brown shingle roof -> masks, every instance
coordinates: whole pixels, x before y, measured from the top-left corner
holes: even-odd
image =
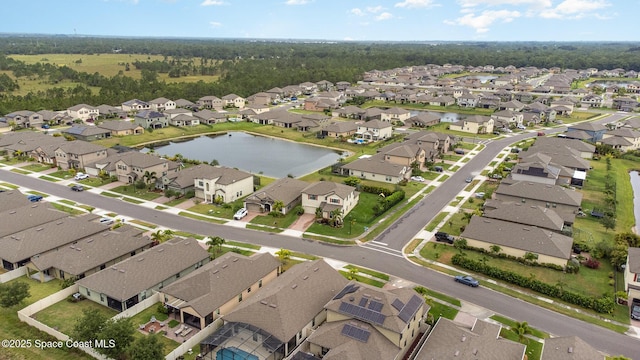
[[[511,181],[503,181],[496,191],[496,194],[501,194],[528,199],[532,199],[552,203],[563,204],[571,206],[579,207],[582,199],[582,193],[578,191],[572,190],[556,185],[549,185],[523,181],[509,182]]]
[[[230,252],[212,261],[194,272],[164,288],[161,292],[185,301],[181,308],[190,306],[202,317],[210,314],[257,282],[280,266],[280,262],[270,254],[264,253],[248,257]]]
[[[29,200],[28,200],[26,195],[17,190],[8,190],[0,193],[0,211],[4,211],[16,209],[16,208],[26,206],[30,204]]]
[[[244,301],[231,313],[222,318],[227,322],[237,322],[251,324],[269,333],[284,342],[289,340],[317,315],[323,311],[324,305],[340,291],[349,282],[323,260],[316,260],[295,265],[275,280],[266,285],[252,297]]]
[[[567,337],[548,338],[545,341],[541,358],[543,360],[601,360],[606,359],[604,355],[600,353],[590,345],[578,337],[576,336],[567,336]]]
[[[261,201],[268,198],[277,201],[282,201],[285,205],[290,203],[301,195],[302,190],[308,186],[308,183],[300,180],[289,178],[282,178],[274,182],[255,192],[245,199],[247,202],[254,201]]]
[[[69,217],[69,214],[55,209],[51,204],[47,202],[33,204],[27,203],[25,205],[0,211],[0,237],[2,237],[26,230],[30,228],[60,219]],[[26,199],[25,195],[20,194],[20,198],[19,203]]]
[[[544,228],[555,231],[561,231],[564,225],[564,221],[553,209],[540,206],[535,206],[513,202],[502,203],[497,201],[493,204],[499,204],[498,208],[490,210],[485,210],[484,217],[501,220]]]
[[[174,278],[179,273],[201,261],[206,262],[209,258],[209,253],[201,247],[197,240],[190,238],[185,239],[175,238],[136,255],[78,281],[79,285],[121,301],[125,300],[164,281]]]
[[[301,191],[302,193],[319,196],[335,194],[344,200],[346,198],[355,191],[354,187],[342,184],[329,181],[319,181],[311,184]]]

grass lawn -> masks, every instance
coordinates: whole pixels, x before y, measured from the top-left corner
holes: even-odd
[[[153,200],[162,196],[163,196],[163,192],[156,192],[150,191],[146,188],[142,189],[137,189],[132,185],[124,185],[114,188],[109,190],[110,191],[129,196],[139,198],[145,200]]]
[[[522,343],[526,345],[526,352],[528,360],[538,360],[541,358],[543,345],[541,342],[530,339],[525,339]],[[500,332],[500,336],[518,343],[520,342],[519,336],[511,330],[506,328],[502,328]]]
[[[431,301],[430,308],[428,313],[434,316],[434,321],[437,321],[441,316],[450,320],[454,320],[459,311],[452,307],[448,306],[436,301]]]
[[[12,172],[18,173],[23,175],[27,175],[31,173],[30,171],[22,170],[18,168],[15,168],[10,170]]]
[[[448,161],[446,160],[456,162],[463,158],[461,157],[463,156],[455,155],[450,155],[446,154],[441,157],[442,159],[443,160]]]
[[[77,321],[82,318],[83,312],[84,310],[89,309],[98,311],[108,318],[110,318],[118,313],[114,310],[87,299],[75,303],[65,300],[63,300],[33,315],[34,318],[43,323],[68,335],[70,335]]]
[[[379,197],[376,195],[362,192],[360,195],[358,204],[353,209],[344,219],[344,224],[341,228],[337,228],[321,224],[315,222],[308,228],[307,232],[323,235],[334,236],[342,238],[349,238],[357,236],[361,234],[365,231],[364,227],[370,227],[377,218],[373,212],[373,208],[377,203]],[[355,220],[352,222],[349,220]]]
[[[234,202],[229,204],[231,206],[222,206],[213,204],[205,203],[204,202],[193,206],[188,209],[189,211],[194,212],[205,215],[228,219],[232,219],[236,211],[234,209],[242,207],[244,201],[238,200]]]
[[[53,337],[30,326],[20,321],[17,315],[18,310],[60,290],[60,281],[54,280],[44,283],[23,277],[12,281],[27,282],[30,286],[30,292],[31,296],[26,299],[23,304],[9,308],[0,308],[0,339],[30,339],[55,340]],[[93,358],[86,354],[78,350],[72,351],[65,349],[50,349],[44,350],[33,348],[25,349],[10,349],[6,348],[0,351],[0,358],[8,359],[61,360],[88,360]]]
[[[9,183],[2,182],[1,184],[0,182],[0,186],[6,188],[10,189],[14,189],[14,190],[19,188],[20,187]]]
[[[437,178],[440,174],[439,172],[427,171],[423,172],[422,171],[421,175],[424,179],[429,180],[433,180]]]
[[[184,212],[182,212],[177,213],[181,216],[182,216],[198,220],[216,223],[221,224],[225,223],[225,221],[197,215],[187,212],[182,211]]]
[[[63,179],[69,179],[74,177],[75,176],[74,173],[71,172],[66,170],[62,170],[58,171],[48,174],[49,176],[58,178]]]
[[[102,179],[98,177],[91,177],[86,179],[79,181],[78,182],[84,185],[95,187],[100,187],[100,186],[108,184],[112,182],[109,178],[105,180]]]
[[[157,228],[157,226],[153,224],[152,224],[139,220],[134,219],[127,222],[139,225],[145,227],[153,229]]]
[[[440,212],[440,213],[436,215],[433,219],[425,228],[425,230],[430,231],[434,231],[437,226],[449,213],[447,212]]]
[[[425,295],[426,295],[430,297],[435,298],[453,305],[459,307],[461,307],[461,302],[457,299],[441,293],[425,288],[424,287]]]
[[[346,278],[350,280],[355,280],[359,282],[365,283],[376,287],[381,288],[385,285],[386,282],[379,281],[368,277],[356,274],[352,274],[349,272],[341,270],[339,270],[340,274],[341,274]]]
[[[467,150],[473,150],[476,148],[477,144],[465,142],[460,142],[459,145],[460,148]]]
[[[463,219],[464,211],[459,211],[451,216],[447,222],[443,226],[440,231],[444,231],[452,235],[457,236],[463,232],[462,227],[468,224],[467,220]]]
[[[281,217],[275,217],[271,215],[267,214],[257,216],[252,219],[250,223],[254,224],[271,226],[284,229],[288,228],[292,224],[300,217],[293,211],[289,211],[285,216]]]
[[[52,206],[57,209],[61,211],[63,211],[70,214],[74,216],[84,214],[85,212],[62,204],[56,203],[51,203]]]
[[[39,172],[51,169],[51,166],[38,163],[34,163],[21,167],[21,169],[22,169],[34,172]]]
[[[375,271],[368,269],[359,267],[352,265],[348,265],[344,268],[351,269],[355,269],[360,273],[366,274],[386,281],[389,281],[390,279],[389,275]]]
[[[256,250],[260,250],[262,246],[246,243],[237,242],[235,241],[225,240],[225,242],[223,246],[227,246],[238,247]]]
[[[514,320],[504,317],[500,315],[494,315],[490,317],[490,318],[503,324],[509,327],[511,327],[515,326],[517,322]],[[544,339],[549,338],[549,334],[543,331],[534,328],[530,328],[531,332],[531,335],[536,337],[540,339]]]
[[[163,205],[164,205],[167,207],[172,207],[182,203],[190,199],[186,197],[182,197],[180,198],[175,198],[164,203]]]
[[[122,200],[135,204],[139,204],[143,203],[143,201],[127,197],[123,197]]]

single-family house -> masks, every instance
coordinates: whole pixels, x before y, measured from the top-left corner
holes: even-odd
[[[225,105],[225,102],[221,99],[215,96],[211,95],[210,96],[206,96],[202,97],[198,100],[196,104],[201,108],[209,109],[222,110]]]
[[[207,124],[211,125],[227,121],[227,113],[223,112],[215,112],[208,109],[204,109],[194,113],[193,112],[193,116],[199,119],[201,124]]]
[[[425,333],[424,319],[429,309],[422,297],[410,288],[397,288],[390,290],[381,289],[362,283],[351,283],[346,286],[325,305],[327,319],[307,338],[308,354],[314,355],[313,359],[321,358],[330,359],[346,358],[351,359],[384,360],[406,358],[415,341]],[[299,355],[293,359],[307,359]]]
[[[457,121],[450,124],[449,129],[454,131],[458,131],[476,134],[492,133],[494,128],[494,121],[491,117],[480,115],[473,115]]]
[[[519,163],[514,166],[511,172],[511,178],[516,181],[530,181],[544,184],[559,185],[571,185],[575,171],[560,165],[553,163],[551,157],[541,152],[536,152],[520,159]]]
[[[14,124],[14,126],[21,128],[35,127],[38,126],[44,122],[42,115],[39,113],[27,110],[20,110],[22,111],[17,111],[7,114],[4,116],[6,120],[7,124]]]
[[[82,125],[76,124],[71,127],[62,131],[62,133],[70,136],[78,140],[87,141],[93,141],[108,138],[112,136],[110,130],[105,129],[92,125]]]
[[[528,206],[540,206],[552,208],[556,213],[562,217],[566,224],[573,224],[576,214],[581,210],[582,192],[556,185],[551,185],[525,181],[512,181],[505,179],[500,184],[494,193],[494,199],[506,202],[518,202]]]
[[[15,193],[17,198],[21,202],[17,206],[10,208],[0,210],[0,238],[14,234],[47,223],[59,220],[70,216],[69,214],[54,208],[52,204],[48,202],[33,203],[26,201],[26,197],[18,191],[11,191],[11,193]],[[7,196],[5,194],[0,200],[6,200]],[[9,193],[6,191],[1,194]]]
[[[89,105],[83,104],[78,104],[67,109],[67,115],[74,119],[79,119],[85,121],[89,121],[87,120],[93,121],[97,119],[100,115],[98,108]]]
[[[636,150],[640,149],[640,131],[633,130],[628,128],[618,128],[620,129],[611,130],[604,133],[601,143],[612,146],[613,148],[624,152]]]
[[[509,128],[513,128],[518,126],[522,126],[524,121],[524,115],[522,112],[518,112],[510,110],[501,110],[491,114],[491,118],[493,118],[495,123],[496,127]],[[498,126],[499,123],[503,126]]]
[[[405,179],[408,179],[411,173],[411,167],[392,163],[385,160],[385,155],[382,153],[378,153],[374,155],[360,158],[350,163],[343,165],[341,168],[343,175],[350,176],[355,176],[359,178],[364,179],[396,184]]]
[[[45,123],[51,125],[67,124],[71,123],[74,119],[68,115],[66,111],[61,111],[42,110],[40,111],[36,112],[42,116],[42,123]]]
[[[326,126],[321,131],[321,135],[332,138],[351,138],[356,132],[358,127],[356,123],[352,121],[338,121]]]
[[[324,306],[344,288],[348,281],[322,259],[297,264],[266,285],[249,298],[245,299],[230,313],[223,316],[225,324],[200,343],[200,352],[205,358],[220,359],[234,358],[239,354],[248,359],[276,360],[286,358],[328,317]],[[251,339],[254,341],[246,341],[242,339]]]
[[[596,107],[594,108],[602,107],[603,101],[603,97],[599,95],[593,94],[588,94],[581,98],[580,102],[583,107],[592,108]]]
[[[538,137],[528,151],[536,152],[539,150],[550,154],[571,152],[571,150],[577,152],[578,156],[584,159],[591,159],[595,152],[596,147],[592,144],[579,140],[560,137]]]
[[[189,115],[183,114],[178,114],[180,115],[172,116],[170,117],[169,122],[170,125],[181,127],[190,126],[195,126],[200,124],[200,119],[197,117]]]
[[[328,181],[320,181],[311,184],[301,191],[302,199],[301,203],[305,213],[317,214],[317,209],[321,209],[323,219],[332,219],[336,214],[343,218],[358,204],[359,198],[359,193],[354,187],[339,183]]]
[[[106,158],[108,154],[107,149],[103,146],[79,140],[63,142],[55,151],[56,164],[63,170],[76,169],[84,169],[86,165],[97,161]]]
[[[138,99],[134,99],[123,102],[121,105],[122,110],[128,113],[136,113],[141,111],[150,110],[151,110],[151,106],[148,102],[142,101]]]
[[[631,97],[617,97],[613,99],[613,101],[612,105],[615,109],[628,112],[632,112],[636,110],[640,105],[640,102],[639,102],[635,99]]]
[[[401,143],[393,143],[377,151],[384,154],[384,160],[392,163],[410,167],[415,163],[421,166],[425,163],[426,150],[416,144],[413,144],[405,142]],[[435,153],[437,153],[436,149]]]
[[[483,216],[489,218],[517,223],[524,225],[529,225],[561,233],[565,226],[564,221],[555,211],[554,209],[541,206],[531,205],[514,202],[491,201],[491,205],[484,208]]]
[[[134,119],[134,123],[141,126],[146,129],[146,128],[150,128],[155,129],[167,127],[169,126],[169,121],[170,117],[160,112],[149,110],[144,110],[136,113]]]
[[[628,296],[627,298],[630,304],[635,299],[640,300],[640,247],[628,247],[628,254],[626,264],[624,271],[625,286],[625,290]]]
[[[107,121],[103,121],[96,126],[99,128],[110,131],[110,136],[115,136],[138,135],[144,133],[144,128],[140,125],[130,121],[120,120],[109,120]]]
[[[393,129],[390,123],[379,120],[373,120],[358,124],[356,132],[357,137],[365,140],[372,141],[383,140],[391,137],[393,133]]]
[[[449,359],[453,358],[487,360],[523,360],[527,358],[525,345],[499,336],[503,327],[496,323],[491,323],[483,320],[475,319],[471,327],[455,322],[444,317],[440,317],[429,334],[426,340],[415,356],[414,360]]]
[[[477,216],[473,216],[460,236],[466,240],[469,246],[480,248],[490,251],[493,245],[499,245],[502,253],[522,258],[525,258],[526,254],[536,254],[535,262],[554,264],[564,267],[571,256],[573,239],[568,236],[534,226]]]
[[[281,264],[274,256],[268,253],[256,254],[250,257],[235,253],[229,252],[203,266],[160,290],[164,305],[173,314],[177,314],[181,322],[199,329],[203,329],[217,319],[231,312],[244,300],[248,299],[272,281],[277,278],[281,271]]]
[[[427,127],[431,126],[436,125],[440,122],[440,116],[432,113],[420,112],[416,115],[412,116],[404,122],[405,125],[411,127]]]
[[[34,257],[41,256],[49,252],[54,251],[73,243],[105,231],[109,228],[95,221],[99,217],[96,215],[88,214],[77,217],[69,217],[55,220],[0,238],[0,258],[2,261],[2,267],[6,270],[13,270],[25,265]],[[64,274],[58,274],[58,277],[64,279]]]
[[[150,248],[152,244],[151,238],[142,235],[143,231],[129,225],[124,225],[118,229],[102,232],[86,238],[76,241],[53,252],[49,252],[31,258],[31,262],[26,265],[29,270],[34,270],[38,273],[37,277],[42,282],[51,278],[68,279],[81,279],[115,264],[123,260]]]
[[[103,104],[98,106],[97,107],[100,118],[124,118],[127,116],[127,112],[118,107],[110,106],[112,105]]]
[[[589,138],[583,140],[591,141],[589,142],[595,143],[603,139],[604,134],[608,129],[603,125],[591,122],[587,122],[585,123],[581,123],[569,126],[567,131],[566,136],[572,138],[576,138],[571,136],[571,133],[575,131],[581,131],[589,135]]]
[[[283,205],[281,211],[284,215],[302,202],[302,192],[309,184],[303,181],[291,178],[283,178],[277,180],[261,189],[255,192],[244,199],[244,207],[251,211],[263,213],[267,213],[273,211],[273,206],[276,201],[280,201]]]
[[[101,172],[105,172],[110,176],[115,176],[120,181],[126,183],[134,183],[139,180],[148,183],[155,183],[163,177],[171,175],[179,171],[180,167],[178,163],[165,159],[153,154],[142,153],[137,151],[129,151],[118,153],[114,153],[110,151],[109,156],[86,165],[85,170],[88,175],[98,176]]]
[[[195,197],[209,203],[229,203],[253,193],[253,175],[244,171],[232,168],[220,166],[213,166],[206,164],[199,164],[168,175],[162,179],[164,187],[183,194],[193,190],[195,193]]]
[[[198,105],[194,103],[191,101],[181,98],[176,100],[175,99],[176,108],[188,108],[193,110],[198,108]]]
[[[411,112],[408,110],[396,107],[394,107],[382,111],[381,116],[381,120],[392,123],[397,122],[401,122],[403,123],[411,117]]]
[[[33,157],[39,161],[45,163],[55,165],[55,149],[62,144],[66,143],[65,139],[61,137],[55,137],[47,135],[41,132],[36,132],[28,131],[26,132],[11,132],[3,134],[0,138],[0,154],[9,158],[17,156],[29,156]],[[39,148],[43,149],[42,154],[38,150]]]
[[[245,99],[235,94],[229,94],[222,97],[223,106],[226,107],[234,107],[240,109],[244,108],[245,104]]]
[[[150,109],[153,110],[161,112],[166,111],[164,110],[175,109],[177,104],[173,101],[169,99],[162,97],[149,101]]]
[[[202,247],[196,239],[190,238],[185,239],[176,237],[147,250],[130,257],[104,269],[77,281],[80,293],[88,299],[118,311],[123,311],[130,308],[176,280],[186,275],[208,263],[210,259],[209,253]]]

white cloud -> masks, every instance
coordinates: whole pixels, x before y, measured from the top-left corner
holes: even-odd
[[[384,12],[380,14],[374,18],[378,21],[388,20],[393,18],[393,16],[392,14],[387,12]]]
[[[484,33],[489,31],[489,27],[496,21],[507,22],[511,22],[516,18],[521,17],[521,13],[517,11],[499,10],[487,10],[477,15],[474,13],[469,13],[452,21],[450,19],[444,22],[450,25],[468,26],[475,29],[477,33]]]
[[[429,7],[433,5],[433,0],[405,0],[402,2],[397,3],[393,6],[395,7],[406,8],[420,8]]]
[[[286,5],[303,5],[308,3],[310,1],[306,0],[287,0],[286,3]]]
[[[357,8],[352,8],[354,9],[349,10],[349,14],[350,13],[357,16],[363,16],[364,14],[364,13],[361,9]]]
[[[583,18],[587,16],[603,16],[597,12],[612,5],[604,0],[565,0],[559,4],[554,8],[547,9],[539,13],[542,18],[560,19],[574,19]]]
[[[201,4],[201,6],[216,6],[223,5],[224,3],[223,1],[219,0],[204,0]]]
[[[376,6],[374,7],[367,7],[366,10],[367,12],[374,13],[378,13],[383,10],[383,7],[381,6]]]
[[[552,0],[458,0],[458,3],[463,7],[489,6],[508,5],[516,6],[527,5],[530,7],[539,8],[552,7]]]
[[[221,26],[223,25],[219,22],[218,22],[213,21],[209,22],[209,25],[213,28],[223,27]]]

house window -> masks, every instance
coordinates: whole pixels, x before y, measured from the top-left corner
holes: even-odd
[[[90,297],[91,295],[90,291],[87,287],[86,292],[87,296]]]
[[[258,283],[260,289],[262,286],[262,279],[260,279]]]
[[[180,278],[181,274],[179,273],[176,274],[176,279]]]
[[[100,294],[100,301],[103,302],[105,301],[104,294]]]
[[[317,200],[317,196],[315,195],[310,195],[312,194],[308,195],[308,199],[311,200]]]
[[[392,182],[392,177],[391,176],[387,176],[385,179],[385,180],[390,182],[391,180]]]
[[[241,302],[242,300],[242,293],[240,293],[238,297],[238,302]]]
[[[340,203],[340,199],[338,199],[332,198],[331,200],[330,198],[330,203],[337,204],[338,204]]]
[[[59,275],[61,279],[65,279],[65,274],[63,270],[60,270],[59,273]]]
[[[199,183],[198,183],[200,187],[203,187],[204,185],[203,181],[199,181]]]
[[[250,287],[247,289],[247,293],[250,293],[251,291],[251,287]]]

